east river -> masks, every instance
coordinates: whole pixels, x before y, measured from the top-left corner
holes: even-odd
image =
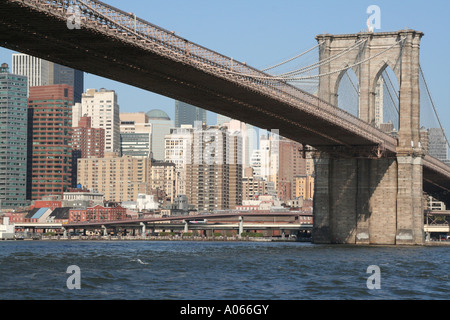
[[[7,300],[187,300],[331,300],[365,300],[380,299],[397,300],[402,299],[446,300],[450,298],[449,266],[450,262],[450,247],[413,247],[321,245],[296,242],[226,242],[138,241],[1,241],[0,246],[0,300]]]

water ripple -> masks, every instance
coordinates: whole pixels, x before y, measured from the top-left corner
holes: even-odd
[[[449,256],[447,248],[421,247],[406,248],[314,245],[307,243],[195,242],[95,242],[16,242],[0,243],[0,299],[28,299],[32,300],[49,299],[210,299],[266,299],[271,300],[342,299],[450,299],[450,287],[448,273]],[[370,274],[366,273],[368,265],[378,265],[381,270],[381,290],[369,290],[365,284]],[[81,290],[69,290],[65,283],[70,275],[66,271],[69,265],[78,265],[81,271]]]

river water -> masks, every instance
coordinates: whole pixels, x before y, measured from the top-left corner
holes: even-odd
[[[381,247],[322,245],[294,242],[234,242],[108,241],[2,241],[0,245],[0,300],[142,300],[329,300],[414,299],[441,300],[450,298],[449,266],[450,260],[450,247]],[[78,271],[68,273],[68,266],[78,266]],[[69,289],[68,283],[79,285],[79,289]],[[379,272],[368,270],[369,266],[378,266]],[[379,283],[379,289],[373,287],[375,283]]]

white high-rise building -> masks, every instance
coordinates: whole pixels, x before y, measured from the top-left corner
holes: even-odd
[[[255,176],[260,176],[265,180],[276,184],[278,176],[279,158],[279,136],[275,134],[271,133],[267,136],[264,135],[260,137],[260,146],[259,150],[254,152],[252,157],[251,166],[254,167],[255,172]]]
[[[175,128],[171,129],[171,133],[165,136],[165,161],[175,163],[176,168],[177,180],[176,193],[179,195],[186,195],[186,165],[191,163],[192,154],[193,132],[194,130],[192,125],[181,125],[181,128]]]
[[[73,113],[72,126],[77,128],[79,119],[83,116],[91,117],[91,124],[92,128],[101,128],[105,130],[105,152],[115,152],[120,154],[120,112],[116,93],[112,90],[107,90],[102,88],[98,91],[95,89],[88,89],[82,96],[82,104],[76,104],[73,108]]]
[[[12,73],[19,75],[27,76],[28,80],[28,96],[29,94],[29,87],[38,86],[42,86],[51,85],[53,82],[53,77],[52,70],[53,65],[51,62],[35,57],[26,54],[18,53],[14,53],[12,56]]]
[[[228,123],[222,124],[228,127],[229,131],[236,135],[240,135],[242,139],[242,158],[241,162],[243,169],[243,175],[246,168],[250,167],[250,162],[253,152],[256,148],[257,138],[257,133],[251,125],[245,123],[238,120],[231,119]]]

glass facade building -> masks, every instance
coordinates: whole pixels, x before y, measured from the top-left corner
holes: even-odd
[[[0,69],[0,192],[1,208],[13,208],[27,205],[26,195],[27,155],[27,92],[28,84],[27,77],[9,73],[8,65],[3,64]]]
[[[188,104],[180,101],[175,101],[175,125],[178,129],[182,125],[190,125],[194,126],[196,121],[200,121],[202,124],[207,122],[207,114],[206,110]]]
[[[53,66],[53,84],[67,84],[73,87],[73,99],[74,103],[81,103],[82,99],[82,95],[84,91],[84,74],[82,71],[73,69],[65,66],[60,65],[55,63]]]

